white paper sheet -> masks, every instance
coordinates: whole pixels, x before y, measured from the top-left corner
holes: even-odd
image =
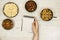
[[[23,24],[22,31],[28,32],[32,32],[32,24],[34,20],[34,18],[31,18],[23,17]]]

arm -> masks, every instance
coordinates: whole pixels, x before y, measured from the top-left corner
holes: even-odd
[[[33,40],[39,40],[39,31],[37,30],[39,30],[38,26],[38,22],[36,18],[35,19],[32,25],[33,35],[34,33]]]

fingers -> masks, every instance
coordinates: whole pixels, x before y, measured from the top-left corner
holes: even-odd
[[[32,25],[33,27],[32,26],[33,31],[38,31],[38,22],[36,18],[37,17],[33,17],[35,18],[33,23]]]
[[[34,17],[35,19],[34,18],[34,23],[36,27],[37,30],[38,28],[38,22],[36,17]]]
[[[33,21],[32,25],[32,27],[35,31],[36,26],[35,28],[35,23]]]

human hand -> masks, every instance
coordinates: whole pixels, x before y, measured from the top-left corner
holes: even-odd
[[[38,30],[39,30],[38,26],[38,22],[36,18],[34,17],[35,18],[33,23],[32,26],[33,33],[36,35],[38,34]]]

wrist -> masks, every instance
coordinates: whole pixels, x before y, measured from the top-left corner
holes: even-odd
[[[40,34],[36,33],[33,35],[37,36]]]

